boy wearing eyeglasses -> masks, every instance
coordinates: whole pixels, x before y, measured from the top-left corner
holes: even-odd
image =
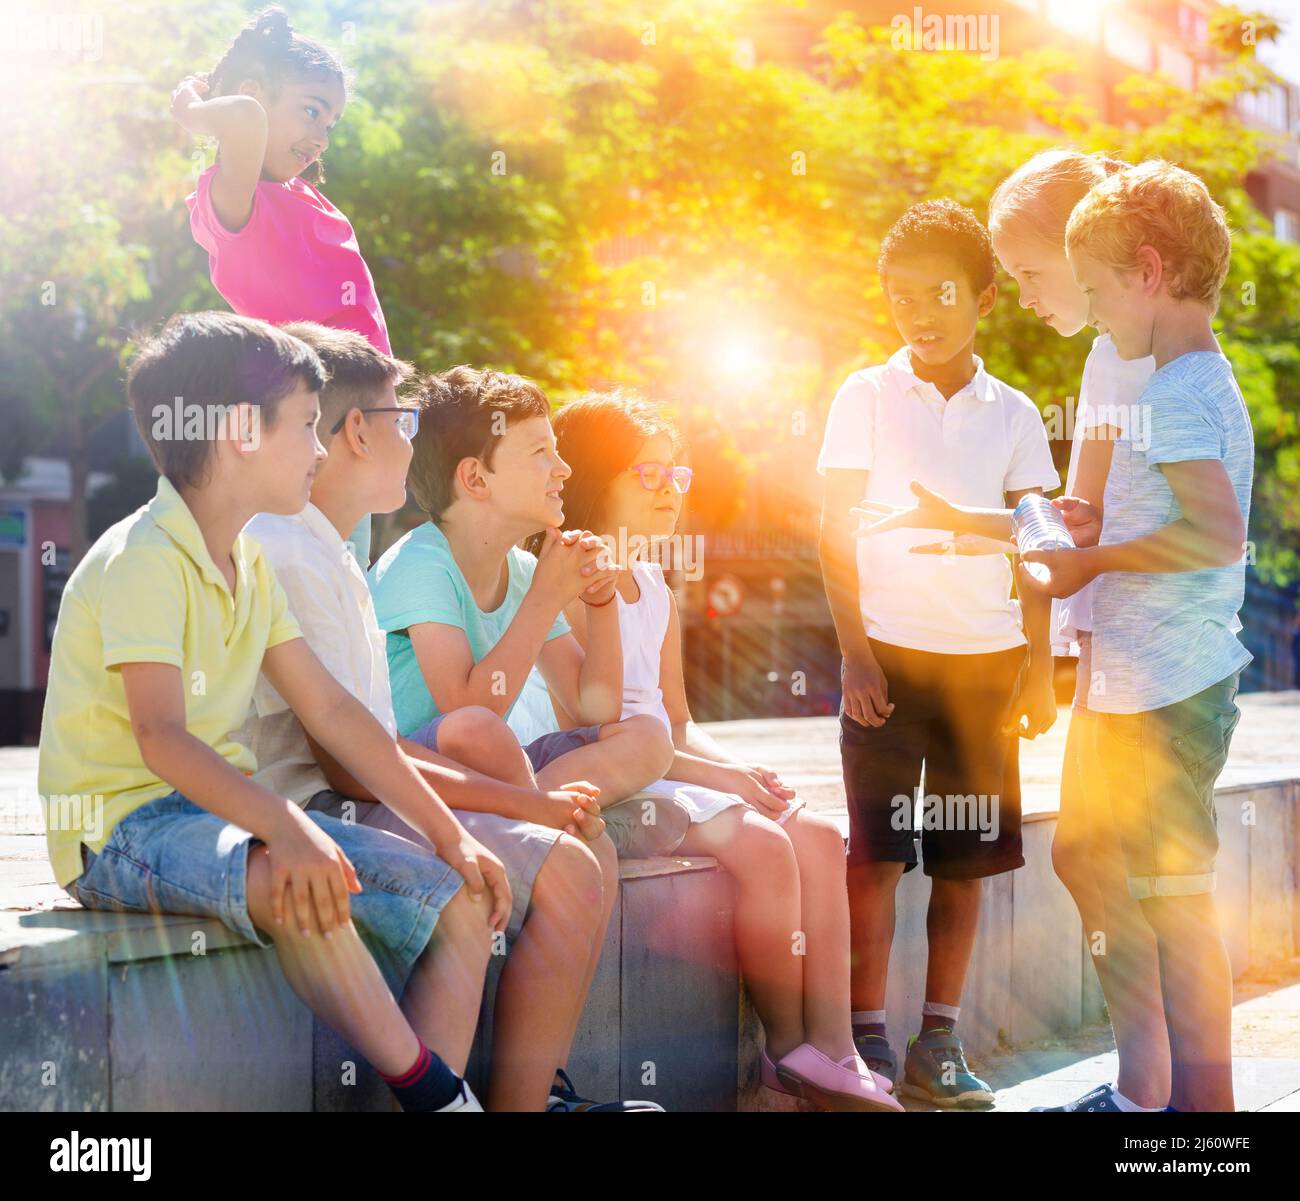
[[[508,950],[496,988],[496,1019],[485,1101],[489,1110],[540,1110],[548,1106],[556,1067],[566,1060],[601,946],[608,910],[598,902],[607,872],[617,878],[616,856],[605,832],[595,789],[584,784],[541,789],[520,770],[507,782],[498,769],[482,775],[432,746],[398,737],[382,631],[377,623],[366,580],[343,538],[363,517],[400,508],[421,411],[397,397],[411,367],[379,351],[358,333],[298,322],[282,328],[316,352],[331,377],[320,391],[320,437],[330,453],[315,469],[308,506],[296,516],[257,515],[248,527],[273,569],[308,644],[332,675],[376,716],[434,792],[451,808],[460,823],[503,863],[514,903],[504,929]],[[242,740],[253,749],[259,768],[256,781],[313,812],[369,826],[421,845],[426,839],[365,788],[307,732],[265,678],[260,678]],[[470,710],[455,745],[466,745],[471,731],[486,745],[512,736],[502,720],[480,710]],[[645,1103],[607,1102],[611,1107],[653,1107]]]

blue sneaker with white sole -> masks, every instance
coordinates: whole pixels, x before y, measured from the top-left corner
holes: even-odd
[[[1124,1112],[1113,1098],[1114,1087],[1110,1084],[1105,1084],[1094,1089],[1073,1101],[1060,1106],[1048,1107],[1033,1107],[1029,1112],[1108,1112],[1117,1113]]]
[[[547,1112],[663,1112],[663,1107],[653,1102],[645,1100],[619,1100],[607,1102],[598,1102],[581,1097],[576,1091],[569,1077],[561,1068],[556,1071],[557,1080],[552,1087],[546,1108]]]
[[[988,1084],[973,1074],[968,1067],[960,1040],[951,1028],[940,1027],[912,1036],[909,1040],[902,1081],[897,1090],[903,1094],[924,1100],[943,1108],[979,1109],[992,1107],[995,1100],[993,1091]]]
[[[1099,1084],[1096,1088],[1073,1101],[1066,1101],[1066,1105],[1035,1105],[1030,1114],[1122,1114],[1123,1110],[1115,1102],[1115,1088],[1113,1084]]]

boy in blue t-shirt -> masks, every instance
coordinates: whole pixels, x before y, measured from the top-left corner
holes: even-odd
[[[406,534],[375,563],[369,576],[378,622],[386,632],[392,697],[399,733],[481,772],[525,786],[544,788],[580,780],[595,784],[603,807],[623,800],[667,771],[674,750],[660,722],[640,715],[622,721],[622,659],[614,585],[618,569],[604,565],[605,543],[587,531],[558,532],[563,520],[562,488],[570,470],[557,453],[546,397],[536,385],[520,377],[462,366],[427,380],[407,483],[429,521]],[[585,724],[543,735],[522,748],[504,723],[535,664],[563,708]],[[589,607],[590,643],[585,656],[561,613],[565,605],[579,598]],[[547,539],[538,558],[519,548],[520,541],[544,529]]]
[[[1252,658],[1237,637],[1244,586],[1244,553],[1253,471],[1253,436],[1242,396],[1210,326],[1231,253],[1224,213],[1197,176],[1157,160],[1118,173],[1095,187],[1073,211],[1067,229],[1067,251],[1079,285],[1090,297],[1090,322],[1110,336],[1123,359],[1153,355],[1157,369],[1139,398],[1143,418],[1116,444],[1100,513],[1082,501],[1065,507],[1077,549],[1026,553],[1024,559],[1049,566],[1051,595],[1068,597],[1096,577],[1090,708],[1098,712],[1096,757],[1103,768],[1128,871],[1128,886],[1157,938],[1165,1019],[1173,1048],[1172,1109],[1231,1111],[1231,973],[1214,903],[1217,837],[1213,792],[1240,715],[1235,702],[1241,671]],[[1025,587],[1038,586],[1022,572]]]

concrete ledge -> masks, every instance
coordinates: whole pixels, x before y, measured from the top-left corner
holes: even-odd
[[[272,952],[251,946],[213,920],[97,912],[64,907],[32,912],[0,910],[0,1110],[385,1110],[389,1096],[372,1071],[331,1033],[318,1027],[286,986]],[[801,1106],[758,1085],[759,1025],[737,976],[732,935],[734,900],[731,882],[712,859],[627,862],[617,906],[569,1065],[575,1079],[589,1096],[647,1096],[672,1109],[789,1109]],[[1000,1044],[1063,1035],[1104,1015],[1099,989],[1073,904],[1050,868],[1055,813],[1042,810],[1025,814],[1026,867],[984,883],[984,912],[966,991],[962,1029],[969,1054],[982,1057]],[[1261,770],[1217,789],[1220,908],[1235,977],[1300,953],[1300,779]],[[930,881],[916,870],[900,885],[897,931],[887,1001],[891,1039],[899,1049],[916,1024],[925,981],[924,921]],[[480,1089],[492,1039],[491,986],[468,1073]],[[809,758],[823,751],[809,742]]]
[[[390,1109],[389,1094],[373,1070],[332,1032],[318,1025],[285,983],[273,951],[254,947],[212,919],[112,913],[65,908],[29,914],[0,913],[0,1108],[7,1111],[266,1110],[364,1111]],[[649,860],[624,863],[619,899],[570,1062],[571,1072],[590,1096],[645,1096],[673,1109],[727,1110],[736,1106],[739,988],[732,938],[734,907],[732,883],[711,858]],[[483,1014],[468,1072],[473,1087],[482,1089],[492,1036],[492,996],[503,958],[492,963]]]

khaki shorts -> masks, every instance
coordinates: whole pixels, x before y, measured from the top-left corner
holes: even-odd
[[[1130,894],[1138,900],[1213,892],[1218,844],[1214,796],[1215,783],[1226,762],[1232,734],[1241,714],[1235,702],[1240,672],[1236,672],[1187,699],[1159,709],[1130,714],[1095,713],[1095,762],[1104,777],[1125,860]]]

